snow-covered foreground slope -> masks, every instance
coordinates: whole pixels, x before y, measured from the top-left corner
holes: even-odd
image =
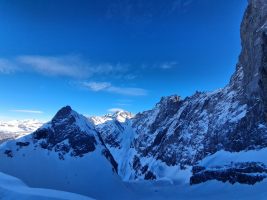
[[[43,123],[37,120],[13,120],[9,121],[0,121],[0,142],[8,139],[12,139],[24,136],[33,132],[43,125]]]
[[[23,182],[16,178],[2,173],[0,173],[0,199],[3,200],[56,200],[92,200],[92,198],[91,198],[77,194],[66,192],[53,190],[37,188],[31,188],[24,184]]]
[[[98,199],[103,199],[108,194],[112,194],[118,199],[123,199],[130,195],[130,192],[117,174],[117,164],[97,133],[92,125],[84,116],[80,115],[67,106],[58,111],[54,118],[49,122],[33,133],[15,140],[8,141],[0,146],[0,171],[18,178],[22,180],[31,187],[35,187],[48,188],[82,194]]]
[[[141,181],[137,182],[132,182],[126,183],[127,188],[136,196],[130,196],[126,199],[155,200],[175,200],[179,199],[196,200],[214,199],[223,200],[227,199],[232,200],[249,200],[253,199],[262,200],[266,199],[267,191],[266,192],[267,183],[266,181],[252,186],[236,184],[232,185],[228,183],[221,183],[216,181],[212,181],[199,185],[189,186],[191,185],[185,183],[175,184],[171,184],[165,181]],[[3,200],[59,200],[91,200],[91,198],[76,194],[48,189],[34,188],[30,188],[18,179],[2,173],[0,173],[0,199]],[[103,192],[103,197],[96,199],[113,200],[121,200],[127,198],[119,198],[114,192],[108,193],[102,188],[97,188]]]
[[[160,181],[146,181],[148,182],[143,182],[129,183],[129,186],[134,193],[138,194],[138,199],[143,200],[181,200],[205,200],[209,199],[224,200],[265,200],[267,195],[267,189],[266,191],[267,184],[267,180],[253,186],[237,184],[233,185],[229,183],[223,183],[216,181],[212,181],[198,185],[191,186],[187,184],[172,185],[168,183]]]

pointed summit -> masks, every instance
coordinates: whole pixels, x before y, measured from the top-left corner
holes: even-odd
[[[72,110],[70,106],[65,106],[58,111],[54,117],[50,122],[46,124],[35,132],[33,134],[34,139],[39,140],[40,144],[42,148],[51,150],[60,151],[62,150],[64,154],[70,151],[72,155],[77,156],[81,156],[84,154],[95,150],[96,145],[100,143],[96,132],[92,124],[83,116]]]
[[[58,118],[56,119],[61,118],[67,117],[66,116],[71,114],[73,110],[72,109],[68,104],[67,106],[63,107],[58,111],[54,117],[54,118]]]

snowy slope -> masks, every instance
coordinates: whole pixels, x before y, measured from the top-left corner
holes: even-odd
[[[215,181],[211,181],[203,184],[191,186],[188,184],[183,183],[177,184],[170,184],[169,182],[159,181],[148,181],[144,182],[140,181],[136,182],[127,183],[127,188],[135,194],[135,199],[146,200],[175,200],[179,199],[196,200],[214,199],[223,200],[227,199],[232,200],[249,200],[253,199],[262,200],[266,199],[267,191],[266,193],[267,181],[262,182],[253,186],[236,184],[232,185],[228,183],[222,183]],[[69,200],[86,200],[91,198],[72,193],[52,190],[48,189],[30,188],[16,178],[0,173],[0,199],[5,200],[40,200],[58,200],[62,199]],[[105,194],[104,200],[114,199],[118,200],[126,198],[112,198],[112,194],[103,191],[103,187],[99,189]]]
[[[0,199],[3,200],[34,200],[38,199],[39,200],[88,200],[92,200],[91,198],[76,194],[67,192],[53,190],[37,188],[31,188],[24,184],[23,182],[16,178],[7,175],[2,173],[0,173]]]
[[[103,199],[106,194],[102,192],[99,188],[105,188],[105,193],[111,193],[118,198],[124,198],[129,192],[116,173],[117,169],[116,163],[98,135],[93,126],[86,118],[80,115],[67,106],[61,109],[50,122],[44,125],[34,133],[5,143],[0,146],[0,171],[13,176],[17,177],[22,180],[31,187],[36,187],[47,188],[66,191],[86,195],[98,199]]]
[[[216,181],[212,181],[201,184],[191,186],[187,184],[170,184],[166,182],[160,181],[148,181],[144,182],[140,181],[138,182],[134,182],[128,183],[130,188],[138,195],[140,200],[176,200],[180,199],[184,200],[205,200],[209,199],[224,200],[260,200],[265,200],[267,195],[266,186],[267,188],[267,181],[264,181],[258,184],[252,186],[248,185],[238,184],[233,185],[229,183],[223,183]]]
[[[262,148],[264,149],[252,150],[236,152],[230,152],[222,150],[217,152],[216,153],[206,157],[197,164],[202,165],[208,167],[216,166],[221,165],[229,164],[233,162],[252,162],[250,161],[265,163],[263,164],[267,165],[267,156],[266,158],[267,152],[267,148]]]

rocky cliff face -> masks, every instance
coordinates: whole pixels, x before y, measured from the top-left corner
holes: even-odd
[[[241,25],[241,33],[242,49],[236,69],[236,71],[232,77],[230,83],[224,88],[210,93],[198,92],[192,96],[182,99],[177,96],[163,97],[154,109],[137,114],[131,121],[131,128],[134,135],[131,141],[130,150],[136,152],[126,159],[129,166],[133,169],[131,175],[127,175],[129,179],[144,178],[148,172],[153,174],[153,178],[162,176],[157,172],[159,163],[164,163],[164,166],[179,166],[183,169],[196,163],[207,155],[212,154],[222,149],[233,152],[244,150],[262,148],[267,146],[267,126],[266,128],[267,112],[267,4],[266,0],[250,0]],[[120,135],[126,134],[124,129],[115,134]],[[120,148],[125,141],[118,141],[118,147]],[[99,129],[100,134],[104,132],[103,129]]]

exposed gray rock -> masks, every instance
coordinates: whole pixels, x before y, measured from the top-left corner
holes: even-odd
[[[131,166],[133,173],[128,179],[144,178],[145,173],[140,173],[147,164],[150,168],[154,168],[158,163],[151,164],[151,160],[162,162],[169,166],[180,165],[181,169],[193,165],[206,156],[214,153],[222,149],[233,152],[250,149],[262,148],[267,146],[267,129],[266,125],[267,115],[267,0],[250,0],[242,21],[241,28],[241,35],[242,49],[236,69],[236,71],[231,78],[230,83],[222,89],[212,92],[196,92],[193,96],[182,99],[176,95],[162,98],[160,102],[151,110],[139,113],[127,122],[128,128],[120,129],[118,128],[115,134],[108,132],[114,137],[111,141],[107,140],[105,142],[113,148],[119,148],[118,152],[132,151],[136,153],[128,154],[126,159],[119,162],[119,166]],[[131,129],[133,136],[127,149],[121,149],[126,140],[120,139]],[[98,126],[98,131],[107,137],[105,122],[100,126]],[[123,127],[127,125],[123,122],[119,122],[116,126]],[[140,162],[136,166],[137,157]]]
[[[192,169],[192,176],[190,179],[190,185],[202,183],[211,180],[216,180],[224,182],[228,182],[232,184],[233,184],[237,183],[255,185],[254,184],[261,181],[267,177],[267,168],[263,163],[253,162],[247,162],[243,163],[232,163],[231,165],[227,165],[210,168],[206,169],[205,167],[199,166],[194,166]]]

